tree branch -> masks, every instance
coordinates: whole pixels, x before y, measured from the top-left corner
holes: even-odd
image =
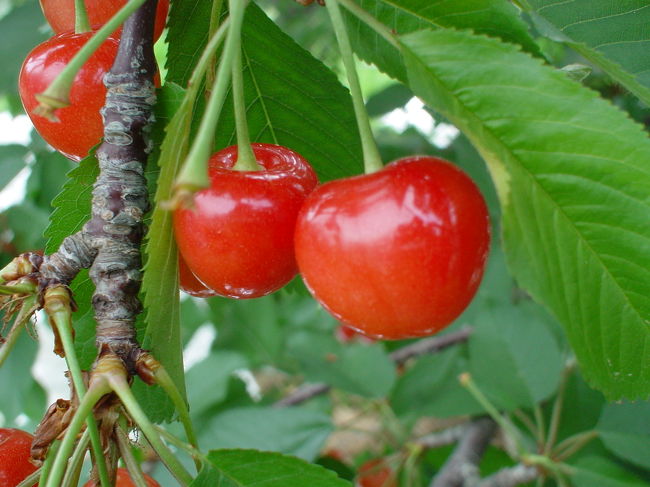
[[[435,336],[420,340],[396,350],[388,355],[397,365],[401,365],[411,358],[431,353],[436,353],[456,344],[466,342],[472,332],[472,328],[468,326],[457,331],[443,335]],[[300,387],[291,394],[275,403],[274,407],[285,407],[300,404],[312,398],[325,393],[329,391],[331,387],[328,384],[318,383],[316,384],[307,384]]]
[[[135,318],[142,308],[138,295],[142,279],[140,247],[144,232],[143,217],[149,208],[148,192],[144,175],[144,168],[150,148],[149,131],[153,121],[152,108],[156,100],[153,79],[156,69],[153,51],[153,26],[157,0],[149,0],[125,22],[115,63],[104,80],[108,90],[102,113],[104,120],[104,141],[96,152],[100,173],[93,190],[92,217],[83,230],[98,251],[90,270],[90,276],[96,288],[92,299],[97,325],[97,345],[101,351],[105,346],[122,358],[133,373],[134,353],[139,349],[135,340]]]
[[[496,430],[496,424],[490,417],[484,417],[473,420],[468,425],[456,448],[443,467],[430,483],[430,487],[462,487],[468,482],[472,482],[479,477],[478,465]]]

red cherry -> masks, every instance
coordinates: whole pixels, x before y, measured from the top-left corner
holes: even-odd
[[[136,485],[133,481],[127,469],[123,468],[118,468],[116,472],[116,480],[115,487],[136,487]],[[160,484],[147,474],[143,474],[148,487],[160,487]],[[83,487],[96,487],[96,483],[92,481],[88,481]]]
[[[41,7],[48,22],[56,34],[75,30],[75,15],[74,0],[40,0]],[[86,9],[88,14],[89,23],[95,30],[103,25],[121,8],[125,5],[127,0],[85,0]],[[165,25],[169,8],[169,0],[158,0],[154,35],[154,39],[158,39],[162,33]],[[112,36],[119,37],[119,33]]]
[[[286,285],[297,272],[293,244],[293,238],[297,214],[307,195],[317,184],[316,174],[306,160],[296,153],[284,147],[270,144],[252,144],[257,162],[265,169],[257,171],[243,171],[231,170],[237,159],[237,146],[232,146],[213,154],[209,163],[211,187],[195,194],[193,209],[178,209],[174,214],[174,230],[179,249],[191,271],[207,286],[222,296],[237,298],[251,298],[266,295]]]
[[[178,263],[179,273],[179,288],[186,293],[196,297],[205,298],[218,295],[212,290],[207,287],[193,274],[180,254],[179,255]]]
[[[118,41],[108,38],[91,57],[76,76],[70,95],[70,106],[58,110],[54,113],[60,121],[51,121],[32,112],[38,105],[35,95],[43,92],[62,70],[70,60],[89,39],[92,34],[88,32],[81,34],[66,33],[55,36],[41,44],[31,51],[22,65],[19,80],[19,93],[25,109],[36,129],[47,142],[70,159],[78,161],[87,155],[89,150],[100,141],[103,134],[103,123],[99,111],[105,101],[106,89],[103,83],[104,74],[111,68],[117,52]]]
[[[433,157],[421,156],[397,160],[376,173],[330,182],[316,189],[308,198],[300,214],[296,229],[296,257],[306,285],[317,300],[339,320],[368,335],[388,339],[399,339],[432,334],[449,325],[466,307],[474,295],[482,277],[489,248],[489,218],[486,205],[477,187],[467,175],[451,163]]]
[[[395,474],[383,458],[376,458],[368,461],[361,465],[359,469],[356,481],[356,485],[359,487],[397,487],[397,480]]]
[[[33,437],[28,433],[21,430],[15,429],[0,428],[0,487],[15,487],[29,475],[38,468],[30,462],[30,450]]]

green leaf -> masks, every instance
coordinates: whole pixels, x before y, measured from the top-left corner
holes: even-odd
[[[66,237],[75,233],[81,229],[90,216],[91,212],[91,202],[93,185],[99,174],[99,168],[93,155],[82,160],[68,175],[68,179],[59,195],[51,202],[54,209],[50,218],[50,223],[43,234],[47,237],[46,254],[55,252]]]
[[[23,145],[10,145],[0,146],[0,189],[6,186],[25,166],[26,149]]]
[[[91,202],[93,185],[99,173],[99,169],[95,157],[91,155],[80,162],[73,170],[68,173],[68,179],[60,193],[52,202],[54,209],[50,217],[50,222],[45,231],[44,235],[48,239],[45,249],[47,255],[56,252],[64,239],[80,230],[91,215]],[[75,346],[82,369],[88,369],[96,356],[96,351],[94,343],[96,325],[91,304],[94,287],[88,276],[87,271],[83,270],[72,282],[71,287],[78,309],[73,315],[73,325],[75,329]]]
[[[591,0],[573,0],[569,1],[551,0],[524,0],[523,4],[531,16],[540,32],[557,41],[563,42],[572,47],[587,59],[600,67],[648,105],[650,104],[650,6],[646,0],[634,0],[599,2]]]
[[[470,364],[470,371],[475,381],[482,391],[491,398],[498,408],[511,411],[521,407],[533,407],[538,403],[554,394],[559,383],[563,365],[563,357],[553,336],[540,317],[539,312],[531,302],[514,307],[498,307],[491,309],[485,308],[469,340]]]
[[[454,123],[468,136],[489,165],[501,201],[505,248],[511,268],[521,285],[552,311],[565,328],[588,381],[611,397],[646,398],[650,393],[650,354],[645,353],[650,336],[650,228],[648,224],[650,184],[650,142],[640,127],[625,115],[568,77],[504,43],[463,32],[443,31],[423,31],[402,38],[412,91]]]
[[[631,473],[627,470],[608,459],[603,457],[592,456],[579,459],[576,463],[571,466],[575,468],[575,473],[571,476],[572,484],[576,487],[647,487],[648,483]]]
[[[242,33],[245,93],[248,126],[252,141],[278,144],[291,148],[307,159],[317,172],[321,182],[362,172],[361,147],[349,93],[339,82],[333,73],[285,34],[255,5],[251,4],[247,11]],[[218,126],[217,148],[236,144],[234,117],[231,98],[226,101]]]
[[[402,418],[410,418],[415,419],[425,415],[432,415],[432,409],[439,405],[440,400],[448,401],[452,396],[440,394],[441,388],[448,384],[456,384],[460,388],[457,378],[461,371],[458,367],[460,361],[461,347],[453,347],[446,351],[422,357],[399,378],[390,396],[390,402],[396,414]],[[474,402],[468,393],[465,398],[471,401],[473,407],[469,412],[478,412],[482,410],[481,406]],[[450,407],[452,414],[468,414],[466,409],[462,407],[463,401],[459,401],[461,409],[455,410],[454,406]]]
[[[30,166],[31,172],[27,182],[26,193],[26,197],[34,202],[36,205],[49,211],[53,201],[60,192],[67,181],[67,173],[77,165],[57,152],[42,151],[35,154],[35,159],[34,164]]]
[[[362,172],[361,147],[349,93],[338,81],[334,74],[277,27],[254,3],[247,10],[242,34],[245,94],[249,130],[252,141],[284,145],[299,153],[309,161],[323,181]],[[193,0],[189,2],[181,0],[173,8],[170,22],[169,79],[183,86],[188,82],[189,74],[207,40],[206,32],[212,2]],[[235,127],[232,100],[228,96],[218,124],[215,144],[218,149],[235,144]]]
[[[304,331],[292,333],[287,343],[288,353],[300,362],[302,372],[309,382],[323,382],[333,387],[366,397],[375,398],[385,397],[392,387],[396,377],[395,366],[386,353],[382,345],[378,343],[373,345],[355,344],[341,344],[336,340],[331,332],[326,334]]]
[[[606,448],[615,455],[621,458],[644,468],[650,469],[650,403],[644,402],[632,403],[608,404],[603,411],[597,429]]]
[[[260,450],[275,451],[296,456],[311,461],[317,457],[327,438],[333,431],[330,417],[326,414],[297,407],[289,408],[255,407],[229,409],[214,417],[202,432],[200,442],[204,448],[212,449],[219,448],[252,448]]]
[[[13,234],[12,244],[21,252],[29,250],[42,249],[46,243],[43,237],[42,229],[47,226],[48,218],[48,212],[42,208],[38,207],[30,201],[26,201],[21,204],[13,206],[6,210],[3,214],[8,226],[11,230]]]
[[[164,139],[157,162],[161,170],[158,174],[155,198],[155,205],[144,246],[146,259],[142,287],[143,301],[146,317],[143,321],[144,330],[140,339],[144,347],[151,350],[154,357],[163,365],[181,393],[185,394],[180,327],[180,313],[177,253],[172,227],[172,213],[162,207],[160,203],[171,198],[172,186],[182,160],[187,151],[192,100],[183,97],[184,91],[172,83],[167,83],[158,93],[158,101],[156,108],[158,124],[166,125],[166,132],[168,136]],[[160,422],[171,419],[174,409],[170,400],[157,388],[152,389],[138,385],[137,392],[146,398],[147,411],[154,421]]]
[[[279,317],[280,310],[277,301],[277,296],[271,295],[259,299],[240,301],[235,301],[223,298],[210,298],[208,303],[212,310],[214,322],[217,326],[218,335],[217,342],[220,349],[236,351],[246,356],[253,367],[265,365],[277,366],[281,365],[284,357],[284,342],[285,326]]]
[[[191,367],[187,373],[186,378],[188,390],[188,402],[191,407],[191,412],[193,416],[199,415],[225,399],[228,391],[229,380],[236,370],[243,369],[248,366],[248,362],[242,354],[226,351],[212,352],[206,359]]]
[[[205,467],[190,487],[246,487],[259,486],[263,481],[264,487],[351,487],[350,483],[337,477],[335,473],[327,470],[317,465],[311,464],[299,459],[278,454],[251,450],[222,450],[210,452],[208,456],[211,465]]]
[[[213,2],[209,0],[174,0],[171,4],[167,25],[168,30],[167,39],[169,45],[167,53],[167,69],[166,82],[172,82],[183,87],[187,85],[193,69],[200,56],[208,39],[208,32],[210,21],[210,14]]]
[[[472,29],[478,33],[498,37],[506,41],[521,45],[526,51],[539,55],[539,49],[529,33],[527,26],[519,16],[518,10],[507,0],[467,0],[451,2],[447,0],[360,0],[359,5],[393,31],[401,35],[424,29],[449,28]],[[374,64],[388,75],[401,81],[406,81],[406,71],[399,51],[359,20],[349,13],[348,20],[350,26],[349,31],[353,47],[362,59]]]

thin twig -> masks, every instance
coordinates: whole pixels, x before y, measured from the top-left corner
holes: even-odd
[[[497,428],[495,421],[488,417],[482,417],[472,421],[467,427],[456,448],[443,467],[430,483],[430,487],[463,487],[466,482],[471,482],[479,477],[478,465]]]

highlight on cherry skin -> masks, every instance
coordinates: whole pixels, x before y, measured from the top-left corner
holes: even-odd
[[[33,439],[32,435],[22,430],[9,428],[0,428],[0,487],[14,487],[20,484],[26,477],[34,472],[38,468],[30,462],[30,452],[31,444]]]
[[[75,27],[75,0],[40,0],[41,7],[44,15],[55,34],[73,31]],[[116,12],[126,4],[127,0],[85,0],[84,2],[87,11],[89,23],[92,28],[96,30],[106,23]],[[169,8],[169,0],[159,0],[157,8],[154,35],[155,40],[159,38],[164,29]],[[112,34],[112,37],[119,38],[119,32]]]
[[[467,174],[449,162],[431,156],[415,156],[397,160],[374,173],[329,182],[317,188],[307,199],[298,219],[295,242],[297,261],[306,286],[317,300],[340,321],[372,338],[399,339],[425,336],[438,332],[457,318],[468,305],[476,292],[483,274],[489,249],[490,225],[487,207],[481,193]]]
[[[29,54],[23,63],[19,77],[19,94],[25,110],[39,134],[54,148],[72,160],[78,161],[85,157],[93,146],[100,142],[103,135],[103,124],[100,112],[106,98],[106,89],[103,83],[103,77],[113,64],[117,53],[118,41],[109,37],[89,59],[76,76],[70,94],[70,105],[55,111],[56,122],[34,113],[39,103],[35,96],[45,91],[72,58],[93,35],[90,31],[82,34],[66,33],[55,36],[35,47]]]
[[[304,200],[317,184],[317,176],[307,161],[294,151],[279,145],[256,143],[252,145],[257,162],[263,167],[256,171],[241,171],[232,169],[237,159],[237,146],[231,146],[212,155],[209,162],[210,188],[195,193],[193,207],[176,209],[174,213],[174,231],[180,254],[194,275],[207,287],[221,296],[242,299],[264,296],[285,286],[297,273],[293,242],[296,219]]]

